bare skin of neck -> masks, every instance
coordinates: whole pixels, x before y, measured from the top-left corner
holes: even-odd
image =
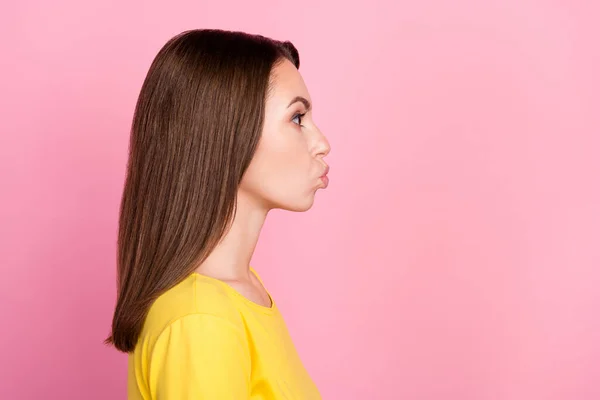
[[[249,268],[260,234],[269,210],[255,201],[250,196],[240,189],[238,195],[236,216],[230,229],[207,258],[196,270],[199,274],[223,281],[228,284],[249,300],[265,307],[271,307],[271,300],[266,290]]]

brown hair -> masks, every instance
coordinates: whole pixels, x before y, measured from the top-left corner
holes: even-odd
[[[185,31],[170,39],[157,54],[142,85],[132,122],[126,178],[120,208],[117,265],[117,300],[112,323],[112,334],[105,342],[126,353],[134,350],[149,308],[157,297],[186,278],[210,253],[226,232],[235,215],[237,188],[253,156],[262,131],[265,102],[272,84],[272,68],[286,58],[299,68],[299,55],[293,44],[242,32],[207,29]]]

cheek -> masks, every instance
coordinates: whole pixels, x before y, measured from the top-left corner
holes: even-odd
[[[280,135],[274,136],[265,136],[261,140],[248,170],[248,181],[261,192],[275,194],[275,192],[288,191],[293,192],[303,187],[309,176],[311,161],[305,142],[301,137]],[[300,132],[284,132],[292,135]]]
[[[305,161],[306,156],[297,151],[290,150],[285,152],[267,152],[263,153],[257,164],[260,174],[267,183],[280,186],[282,185],[295,183],[306,174]]]
[[[265,166],[272,171],[290,175],[306,173],[306,167],[310,165],[310,158],[306,142],[300,131],[292,127],[290,127],[277,132],[264,135],[263,140],[260,144],[257,153],[259,152]]]

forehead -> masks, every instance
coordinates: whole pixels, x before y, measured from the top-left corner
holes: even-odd
[[[267,101],[267,107],[271,106],[278,107],[282,106],[286,108],[291,100],[297,96],[301,96],[311,101],[306,85],[300,73],[296,68],[289,60],[286,59],[273,68],[272,73],[272,86],[270,89],[270,95]]]

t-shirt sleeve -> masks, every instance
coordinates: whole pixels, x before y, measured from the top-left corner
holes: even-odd
[[[227,319],[207,314],[191,314],[172,322],[160,335],[156,342],[149,361],[150,383],[152,397],[158,400],[175,400],[232,399],[241,400],[249,398],[250,373],[250,354],[245,332]]]

